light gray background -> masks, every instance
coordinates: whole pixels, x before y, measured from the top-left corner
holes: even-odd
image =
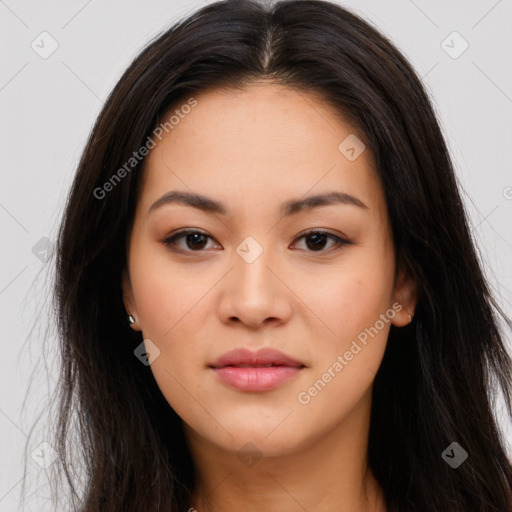
[[[2,50],[0,73],[0,160],[1,164],[0,224],[3,243],[0,252],[0,308],[3,341],[0,365],[0,512],[17,511],[24,467],[23,451],[37,414],[49,414],[44,404],[56,378],[54,335],[47,358],[50,379],[46,372],[41,346],[48,304],[51,251],[44,253],[54,239],[63,206],[84,143],[105,98],[132,59],[148,40],[190,11],[204,5],[207,1],[155,0],[143,2],[115,0],[76,0],[46,1],[0,0],[0,38]],[[512,166],[512,0],[479,0],[339,1],[379,27],[405,54],[422,77],[432,97],[453,157],[481,258],[498,301],[508,315],[512,317]],[[29,498],[24,510],[48,510],[50,489],[45,483],[46,471],[29,456],[26,468]],[[48,50],[51,41],[40,34],[46,30],[58,44],[57,50],[45,60],[31,47],[32,42]],[[43,428],[30,436],[29,454],[48,438]],[[446,37],[456,31],[470,46],[456,59],[465,42],[458,36]],[[37,313],[43,318],[29,337]],[[512,439],[510,427],[506,427],[507,439]]]

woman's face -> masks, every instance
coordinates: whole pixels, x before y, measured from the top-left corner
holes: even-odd
[[[372,382],[383,357],[390,325],[405,326],[414,310],[410,283],[400,275],[394,287],[394,252],[384,198],[369,147],[365,149],[352,128],[316,97],[268,82],[249,85],[244,91],[209,90],[196,96],[197,105],[183,113],[146,157],[144,175],[129,246],[128,273],[123,282],[126,309],[136,320],[132,327],[141,331],[152,360],[151,369],[163,395],[183,420],[189,438],[235,453],[249,443],[264,455],[290,454],[305,448],[332,431],[347,432],[357,427],[354,418],[368,419]],[[236,348],[256,352],[264,347],[278,350],[294,360],[293,364],[273,355],[262,363],[282,365],[257,369],[247,358],[226,361],[239,367],[211,367],[220,357]],[[192,201],[160,200],[172,191],[186,194]],[[327,194],[339,194],[338,199],[329,201],[306,199]],[[195,234],[168,240],[183,230],[193,230]],[[193,198],[197,195],[209,199],[206,203]]]

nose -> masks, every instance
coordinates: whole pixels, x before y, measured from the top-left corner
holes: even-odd
[[[221,320],[225,323],[234,323],[239,322],[252,329],[257,329],[267,323],[283,324],[288,321],[292,313],[292,300],[293,294],[286,284],[286,280],[278,268],[277,264],[271,262],[265,249],[255,261],[249,262],[245,260],[237,254],[234,254],[232,264],[234,268],[228,273],[222,283],[222,295],[219,305],[219,313]]]

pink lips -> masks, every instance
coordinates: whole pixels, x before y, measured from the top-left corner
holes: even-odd
[[[209,365],[224,383],[239,390],[248,391],[265,391],[273,389],[299,373],[305,365],[275,349],[264,348],[255,353],[245,349],[237,349],[227,353]]]

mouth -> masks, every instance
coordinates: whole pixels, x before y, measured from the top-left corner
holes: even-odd
[[[306,365],[293,365],[274,363],[268,364],[235,364],[237,365],[230,364],[219,366],[210,365],[210,367],[215,369],[218,368],[224,368],[228,367],[239,368],[258,368],[281,367],[291,367],[302,368]]]
[[[300,373],[306,365],[275,349],[266,348],[254,353],[246,349],[235,350],[225,354],[209,366],[218,377],[223,384],[241,391],[262,392],[274,389]]]
[[[213,362],[209,366],[213,368],[230,367],[269,367],[276,366],[299,367],[306,367],[303,363],[289,356],[278,350],[267,347],[254,352],[244,348],[229,351]]]

